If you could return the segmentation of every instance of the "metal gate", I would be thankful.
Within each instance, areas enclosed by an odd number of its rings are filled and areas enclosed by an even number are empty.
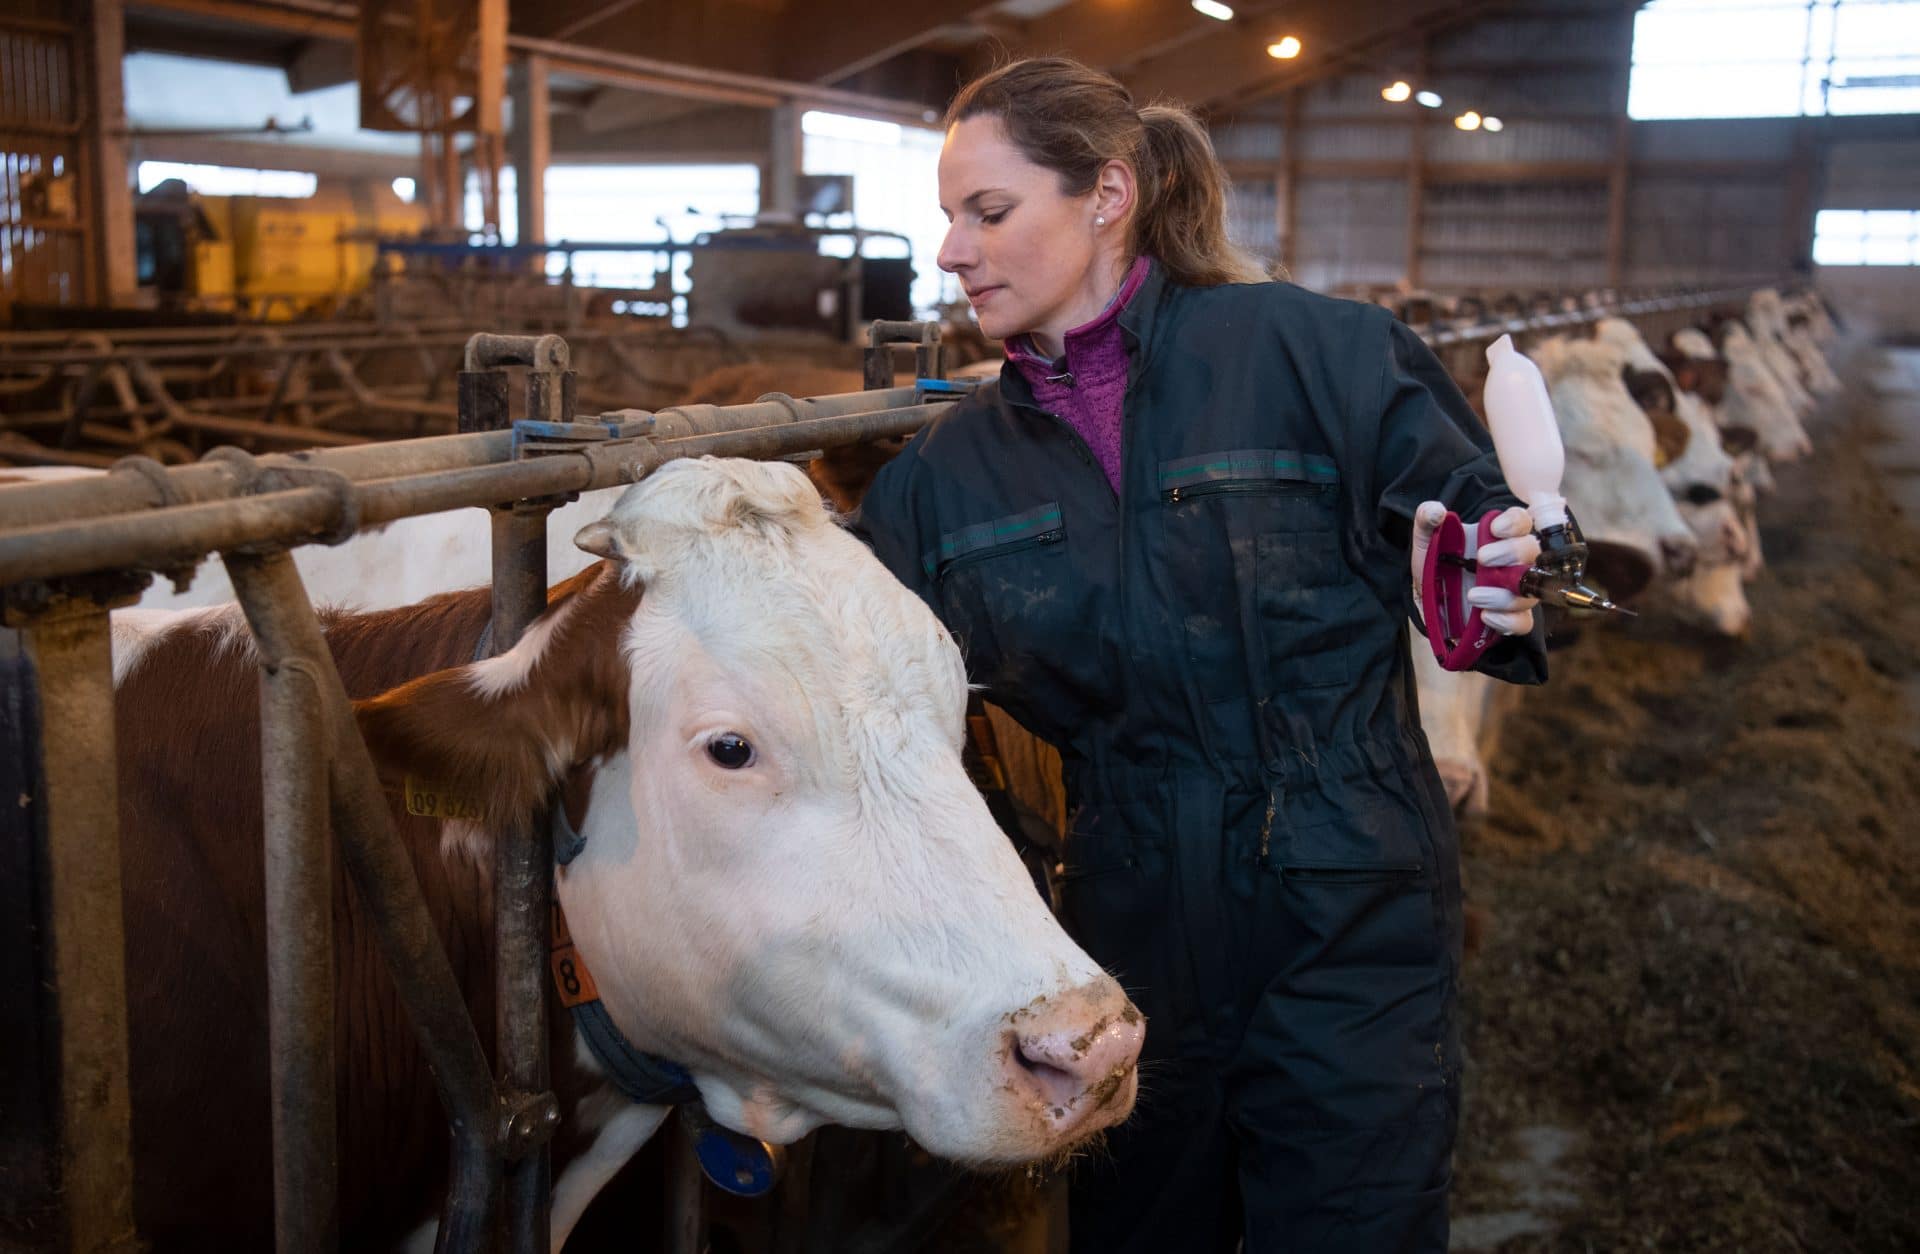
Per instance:
[[[69,21],[10,13],[0,17],[0,323],[7,319],[14,303],[73,304],[89,300],[88,241],[83,143],[85,84],[80,34]],[[61,14],[66,5],[29,2],[9,9]]]

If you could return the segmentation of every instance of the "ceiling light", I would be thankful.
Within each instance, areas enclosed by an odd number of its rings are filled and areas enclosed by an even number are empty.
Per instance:
[[[1472,131],[1480,128],[1482,124],[1482,117],[1476,112],[1469,110],[1457,116],[1454,120],[1454,125],[1459,129],[1465,131]]]
[[[1270,56],[1276,59],[1291,59],[1297,57],[1302,49],[1301,41],[1296,37],[1289,35],[1268,46],[1267,51]]]
[[[1415,95],[1415,100],[1421,105],[1428,108],[1439,108],[1443,102],[1442,97],[1437,93],[1430,90],[1423,90]]]
[[[1233,9],[1229,6],[1216,0],[1191,0],[1192,8],[1201,14],[1220,21],[1230,21],[1234,15]]]
[[[1386,100],[1397,103],[1407,101],[1412,96],[1412,90],[1409,84],[1398,80],[1382,89],[1381,96]]]
[[[1487,116],[1482,119],[1481,127],[1488,132],[1500,132],[1503,128],[1503,123],[1500,118],[1493,116]]]

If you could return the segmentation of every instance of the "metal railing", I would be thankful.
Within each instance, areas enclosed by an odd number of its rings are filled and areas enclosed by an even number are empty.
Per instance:
[[[572,422],[571,348],[560,336],[473,336],[457,389],[462,434],[256,458],[232,449],[175,469],[136,457],[103,477],[17,486],[0,491],[0,613],[19,634],[37,714],[38,788],[27,813],[45,883],[15,888],[43,922],[47,978],[33,990],[58,1041],[51,1077],[61,1117],[44,1130],[53,1200],[106,1208],[89,1228],[133,1235],[131,1132],[109,609],[129,603],[154,571],[176,571],[218,552],[231,577],[259,656],[276,1237],[282,1253],[332,1250],[337,1237],[330,831],[430,1065],[453,1136],[452,1169],[437,1250],[489,1250],[501,1207],[515,1254],[544,1250],[548,1241],[548,1143],[560,1116],[548,1083],[545,944],[553,862],[544,823],[495,843],[497,1070],[492,1072],[352,715],[352,707],[288,549],[400,518],[469,506],[490,507],[493,533],[492,648],[505,651],[546,606],[545,516],[570,494],[638,482],[670,459],[707,454],[771,459],[913,432],[951,406],[903,386],[801,400],[776,393],[754,404],[619,411],[570,429],[578,444],[530,455],[508,428],[510,368],[526,370],[526,416],[544,424]],[[888,340],[911,341],[923,371],[939,372],[938,328],[908,324],[875,328],[869,378],[892,384]],[[78,1226],[66,1215],[62,1248],[79,1249]]]
[[[469,334],[466,330],[346,324],[318,328],[253,326],[241,328],[0,333],[0,454],[16,462],[108,466],[119,456],[136,452],[172,465],[190,462],[204,443],[239,442],[264,449],[346,445],[452,431],[457,411],[449,386]],[[585,330],[568,336],[589,402],[610,405],[637,398],[651,405],[675,399],[694,373],[744,359],[745,351],[714,332],[697,328],[674,331],[633,326]]]

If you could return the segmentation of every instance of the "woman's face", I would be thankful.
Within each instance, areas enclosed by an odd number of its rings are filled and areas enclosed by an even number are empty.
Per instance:
[[[998,340],[1023,332],[1035,332],[1049,351],[1056,351],[1063,332],[1096,316],[1112,294],[1115,264],[1124,236],[1119,213],[1105,211],[1111,198],[1106,177],[1084,196],[1063,194],[1058,174],[1030,161],[1006,136],[997,118],[975,115],[949,129],[938,166],[939,201],[951,224],[938,256],[939,267],[959,277],[984,334]]]

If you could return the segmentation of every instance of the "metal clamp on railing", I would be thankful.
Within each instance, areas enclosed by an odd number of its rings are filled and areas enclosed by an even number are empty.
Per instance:
[[[942,378],[945,372],[940,343],[941,336],[939,323],[929,321],[898,321],[876,320],[869,325],[864,361],[864,387],[869,390],[892,388],[894,384],[892,345],[900,343],[916,344],[915,374],[921,378]]]
[[[915,380],[915,403],[924,404],[933,401],[956,401],[971,395],[985,381],[980,379],[949,380],[942,378],[920,377]]]
[[[241,448],[223,446],[206,453],[202,462],[228,464],[236,469],[239,496],[249,496],[301,487],[319,487],[330,493],[336,502],[335,519],[330,527],[316,534],[316,539],[330,546],[342,544],[353,537],[360,528],[359,508],[353,482],[338,470],[319,465],[303,465],[288,461],[264,463]],[[233,551],[243,551],[246,546],[233,546]]]
[[[654,414],[638,410],[621,410],[601,415],[592,421],[550,422],[528,418],[515,421],[512,426],[513,435],[512,452],[515,460],[542,454],[577,451],[587,445],[613,440],[628,440],[652,435],[657,424]]]

